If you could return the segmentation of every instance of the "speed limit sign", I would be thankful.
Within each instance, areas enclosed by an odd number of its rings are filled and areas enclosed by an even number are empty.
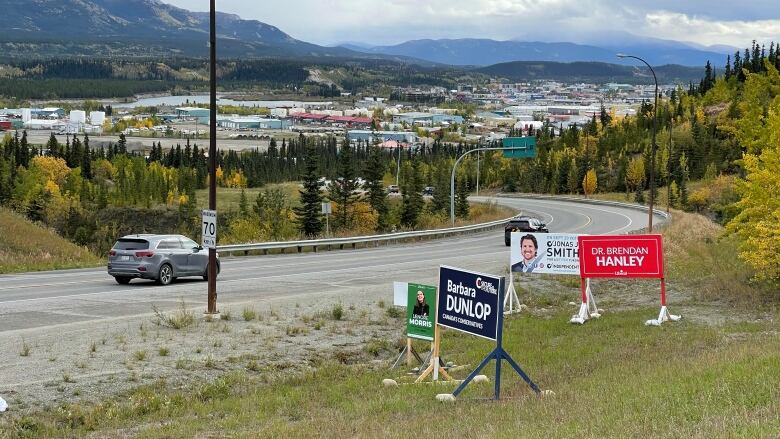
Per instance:
[[[216,249],[216,238],[217,214],[215,210],[207,210],[205,208],[202,212],[202,243],[203,247]]]

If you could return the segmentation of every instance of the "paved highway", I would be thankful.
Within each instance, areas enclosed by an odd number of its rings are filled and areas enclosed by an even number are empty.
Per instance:
[[[252,301],[294,300],[303,302],[314,295],[348,294],[357,297],[366,290],[386,287],[389,293],[393,280],[434,281],[440,264],[453,265],[502,274],[506,272],[509,255],[503,240],[503,229],[454,238],[397,245],[327,252],[249,257],[224,258],[218,284],[219,306]],[[0,333],[23,335],[49,329],[109,323],[132,317],[150,314],[153,303],[163,309],[174,309],[181,298],[194,307],[205,305],[207,283],[199,279],[185,279],[168,286],[158,286],[150,281],[134,280],[128,285],[117,285],[103,268],[68,270],[0,276]],[[516,198],[498,198],[496,202],[521,210],[546,222],[551,232],[571,232],[593,234],[624,233],[646,226],[647,214],[638,210],[565,201]]]

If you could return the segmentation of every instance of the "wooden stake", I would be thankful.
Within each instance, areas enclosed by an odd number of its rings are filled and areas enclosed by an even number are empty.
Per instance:
[[[440,347],[441,331],[438,323],[435,328],[434,337],[434,341],[432,345],[432,352],[430,364],[428,366],[415,381],[415,383],[420,383],[429,375],[433,373],[432,381],[438,381],[438,375],[441,374],[445,380],[452,380],[452,378],[443,367],[439,366],[440,352]]]

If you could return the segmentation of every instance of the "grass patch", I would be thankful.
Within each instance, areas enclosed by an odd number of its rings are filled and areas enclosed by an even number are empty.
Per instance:
[[[9,209],[0,207],[0,228],[3,232],[0,236],[0,273],[6,273],[88,267],[94,267],[106,263],[103,259],[91,253],[88,249],[76,245],[61,237],[51,230],[31,222],[24,217]]]
[[[341,320],[343,317],[343,307],[341,303],[334,305],[331,309],[330,315],[333,320]]]
[[[165,313],[161,311],[154,304],[152,307],[155,318],[155,323],[160,326],[168,327],[174,329],[182,329],[193,325],[195,322],[194,312],[188,309],[184,300],[181,300],[178,311],[170,313]]]
[[[244,307],[242,312],[242,316],[245,321],[250,321],[254,320],[257,316],[256,312],[253,308],[249,307]]]
[[[28,343],[24,340],[22,340],[22,344],[20,348],[19,355],[22,357],[26,357],[30,356],[31,348]]]
[[[147,386],[134,390],[129,397],[90,405],[69,404],[36,414],[31,418],[9,416],[0,419],[0,428],[17,435],[34,427],[36,437],[116,436],[131,429],[134,435],[151,438],[174,437],[208,437],[229,431],[237,437],[320,437],[325,430],[332,437],[408,437],[435,434],[445,437],[484,437],[494,430],[508,437],[774,437],[780,427],[780,342],[777,325],[769,320],[713,327],[684,321],[657,328],[644,327],[641,322],[658,311],[651,307],[615,313],[581,327],[566,324],[570,312],[562,309],[549,320],[522,315],[506,320],[505,346],[540,388],[553,390],[557,395],[539,400],[507,366],[503,368],[502,402],[495,404],[480,399],[492,396],[493,385],[470,385],[454,405],[442,406],[433,399],[436,394],[451,391],[454,386],[406,385],[394,389],[380,387],[381,380],[400,373],[326,361],[317,370],[284,374],[282,379],[268,380],[262,374],[231,373],[181,392]],[[445,358],[473,366],[491,349],[491,342],[445,330],[442,347]],[[375,340],[376,352],[385,351],[389,342]],[[483,372],[494,380],[493,362]],[[470,370],[454,371],[456,378],[463,378]],[[250,362],[246,368],[251,371],[259,368]]]

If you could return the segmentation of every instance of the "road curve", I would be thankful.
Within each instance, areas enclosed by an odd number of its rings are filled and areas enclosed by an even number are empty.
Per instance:
[[[504,272],[509,257],[508,250],[503,241],[503,229],[448,239],[330,252],[227,258],[222,259],[222,272],[218,281],[219,302],[221,306],[252,301],[271,301],[282,298],[299,297],[303,300],[309,295],[346,293],[358,294],[365,289],[391,285],[394,280],[435,280],[439,264],[455,265],[491,272]],[[168,286],[157,286],[153,282],[136,280],[127,285],[119,285],[106,273],[105,268],[95,268],[6,275],[0,277],[0,332],[8,335],[54,327],[66,328],[74,324],[110,322],[151,313],[152,303],[163,309],[173,309],[181,298],[196,306],[205,303],[207,284],[199,279],[185,279]],[[478,201],[494,201],[540,219],[548,225],[550,231],[592,234],[625,233],[646,226],[647,214],[639,210],[623,207],[587,204],[567,201],[527,198],[496,198],[474,197]]]

